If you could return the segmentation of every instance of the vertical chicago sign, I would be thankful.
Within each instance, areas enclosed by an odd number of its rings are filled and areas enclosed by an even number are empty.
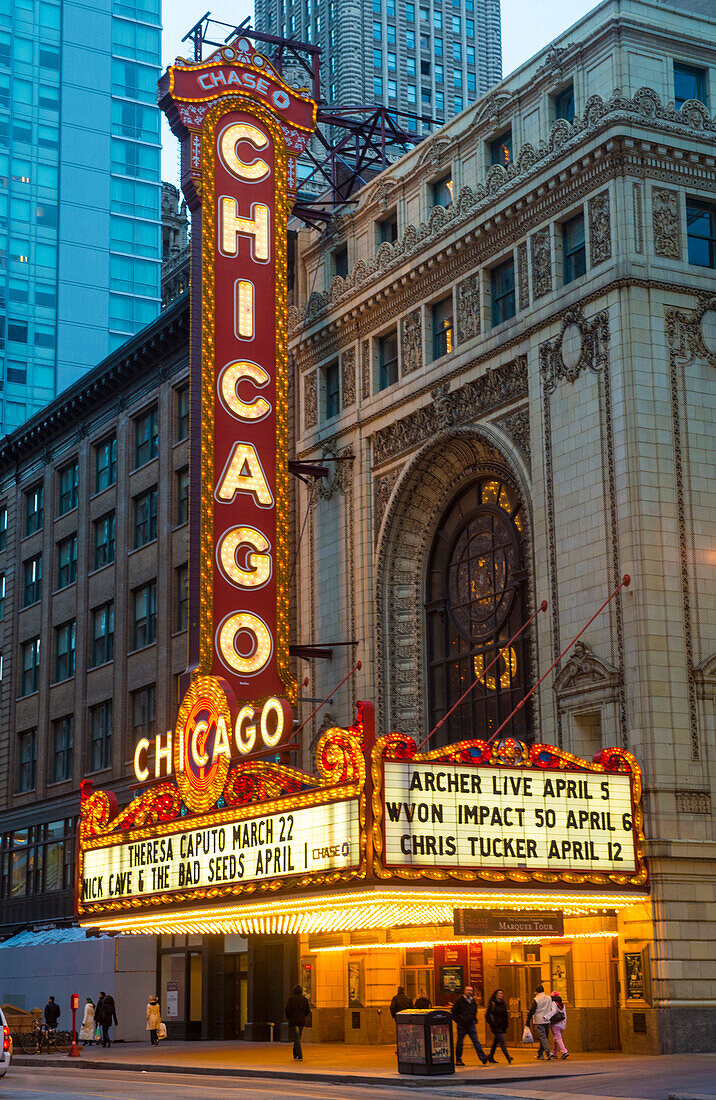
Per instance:
[[[295,688],[289,668],[288,635],[286,221],[296,194],[296,159],[316,125],[314,101],[286,86],[267,60],[242,38],[197,65],[178,60],[160,81],[160,103],[182,147],[182,185],[192,213],[192,444],[190,542],[190,682],[183,700],[172,745],[158,746],[154,753],[171,761],[186,803],[199,811],[212,804],[232,758],[276,747],[291,733]],[[148,772],[149,745],[139,745],[134,767],[139,777]]]

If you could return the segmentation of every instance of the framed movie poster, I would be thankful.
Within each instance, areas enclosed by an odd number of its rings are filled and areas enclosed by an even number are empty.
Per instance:
[[[550,961],[550,991],[554,990],[562,995],[563,999],[567,997],[567,977],[568,973],[567,960],[567,956],[551,956]]]
[[[349,1004],[353,1005],[362,1003],[361,990],[361,973],[362,965],[360,960],[349,960],[347,966],[348,1000]]]
[[[645,1000],[645,982],[643,953],[639,952],[624,952],[625,974],[625,992],[626,1000]]]

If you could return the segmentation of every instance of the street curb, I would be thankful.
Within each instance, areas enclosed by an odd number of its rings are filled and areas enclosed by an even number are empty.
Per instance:
[[[669,1100],[716,1100],[716,1094],[713,1093],[709,1094],[702,1094],[670,1093],[668,1099]]]
[[[479,1077],[458,1077],[454,1075],[426,1076],[398,1075],[394,1078],[389,1078],[314,1072],[299,1073],[268,1068],[264,1070],[235,1067],[188,1066],[154,1063],[150,1064],[96,1061],[81,1058],[30,1056],[12,1057],[11,1068],[15,1066],[30,1068],[40,1066],[54,1069],[71,1068],[110,1072],[114,1071],[158,1073],[243,1078],[272,1079],[345,1086],[349,1084],[359,1087],[376,1087],[380,1086],[410,1088],[418,1088],[448,1086],[466,1086],[488,1088],[499,1085],[509,1085],[519,1088],[522,1083],[540,1080],[544,1082],[550,1080],[542,1074],[519,1078],[507,1077],[481,1081]],[[560,1074],[558,1079],[590,1077],[592,1073]],[[715,1096],[704,1100],[716,1100]]]

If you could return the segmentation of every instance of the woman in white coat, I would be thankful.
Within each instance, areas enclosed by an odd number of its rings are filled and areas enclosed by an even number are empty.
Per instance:
[[[161,1022],[161,1016],[160,1007],[157,997],[153,995],[150,998],[147,1007],[147,1029],[150,1033],[150,1037],[151,1045],[158,1045],[159,1040],[158,1035]]]
[[[92,999],[88,997],[84,1007],[84,1013],[79,1038],[83,1045],[94,1042],[95,1038],[95,1008]]]

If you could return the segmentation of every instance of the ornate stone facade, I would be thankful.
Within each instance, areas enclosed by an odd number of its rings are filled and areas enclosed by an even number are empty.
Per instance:
[[[546,227],[533,235],[531,239],[532,283],[533,298],[538,299],[552,291],[552,268],[550,234],[550,228]]]
[[[344,409],[349,408],[356,404],[356,379],[355,348],[349,348],[344,351],[341,357],[342,383],[342,405]]]
[[[591,264],[597,265],[611,258],[612,253],[611,236],[611,212],[609,192],[604,191],[589,199],[588,208],[589,239]]]
[[[682,253],[681,232],[680,197],[679,192],[670,189],[653,187],[652,192],[652,222],[654,245],[654,249],[657,255],[680,260]]]
[[[522,356],[501,367],[497,367],[482,377],[450,393],[446,382],[432,390],[432,403],[376,432],[372,439],[373,460],[374,466],[379,466],[399,454],[417,447],[441,431],[458,424],[483,416],[494,409],[524,397],[526,393],[527,380],[526,361]]]
[[[303,402],[304,413],[303,420],[305,430],[309,430],[315,427],[318,419],[317,402],[317,376],[315,372],[311,372],[304,379],[303,391],[304,395]]]
[[[461,344],[475,336],[479,335],[481,330],[480,303],[480,275],[476,273],[459,283],[457,289],[457,335],[458,343]]]
[[[639,1006],[648,1020],[647,1037],[634,1033],[631,1003],[620,1003],[621,1045],[632,1052],[689,1049],[695,1033],[682,1013],[716,1028],[716,1012],[702,1006],[716,1001],[716,964],[685,980],[693,943],[702,933],[679,892],[684,886],[706,906],[716,877],[712,742],[716,709],[716,612],[711,597],[716,506],[714,485],[716,401],[716,274],[706,266],[689,266],[683,210],[690,201],[714,202],[713,147],[716,124],[705,106],[692,102],[674,109],[671,59],[682,55],[676,24],[698,42],[699,17],[664,7],[665,30],[654,21],[654,7],[633,0],[628,18],[610,1],[578,27],[446,129],[387,170],[355,198],[355,263],[345,280],[324,279],[318,239],[305,246],[306,271],[319,264],[311,299],[299,301],[293,332],[299,370],[306,375],[361,342],[361,407],[343,421],[332,447],[351,450],[352,513],[346,519],[348,489],[315,510],[315,555],[337,563],[299,612],[306,622],[331,623],[334,637],[348,637],[351,604],[333,577],[343,577],[341,530],[357,549],[356,632],[366,652],[359,690],[377,702],[379,732],[400,729],[419,741],[429,735],[437,708],[429,693],[427,578],[448,508],[485,478],[503,481],[523,501],[530,609],[549,603],[530,630],[529,684],[557,663],[534,697],[534,737],[589,756],[608,745],[628,749],[642,765],[648,809],[646,842],[655,907],[629,925],[618,918],[619,959],[632,942],[653,948],[654,1005]],[[455,304],[455,348],[438,360],[417,354],[407,337],[416,317],[452,293]],[[585,218],[585,274],[565,285],[560,260],[561,226],[580,212]],[[402,378],[381,390],[369,362],[372,343],[397,328],[401,342]],[[515,262],[515,312],[493,326],[487,300],[493,269],[511,256]],[[511,123],[524,142],[509,165],[484,168],[485,145]],[[374,249],[375,226],[388,194],[402,218],[396,243]],[[573,79],[576,117],[550,123],[548,103]],[[451,168],[456,190],[448,208],[429,207],[430,182]],[[645,37],[666,59],[663,78],[637,60]],[[298,438],[299,457],[320,457],[320,434]],[[314,694],[327,694],[335,684],[326,673]]]
[[[421,368],[423,356],[422,323],[421,312],[418,308],[401,320],[401,367],[403,375],[408,375]]]

